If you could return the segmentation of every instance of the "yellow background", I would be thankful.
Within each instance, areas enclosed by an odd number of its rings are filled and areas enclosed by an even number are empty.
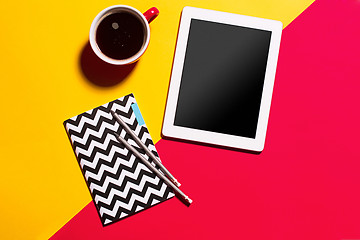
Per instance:
[[[1,160],[0,187],[0,239],[46,239],[51,236],[78,212],[91,201],[91,198],[62,124],[64,120],[132,92],[134,94],[155,143],[160,139],[160,133],[181,10],[185,5],[279,20],[286,26],[314,0],[258,0],[246,1],[214,0],[182,1],[150,0],[116,1],[110,0],[98,1],[45,1],[39,0],[18,2],[1,0],[0,29],[1,33],[0,42],[1,49],[0,70],[1,88],[0,97],[1,108],[0,129],[1,140],[0,147]],[[155,5],[160,11],[159,17],[151,23],[151,41],[147,51],[126,79],[112,87],[100,87],[87,80],[80,67],[80,56],[88,40],[88,33],[92,20],[102,9],[115,4],[131,5],[143,12]]]

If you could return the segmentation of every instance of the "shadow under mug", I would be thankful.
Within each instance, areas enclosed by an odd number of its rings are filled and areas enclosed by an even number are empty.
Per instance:
[[[133,63],[137,61],[145,52],[149,44],[150,36],[150,32],[149,23],[157,17],[159,13],[158,9],[154,7],[149,9],[143,14],[139,11],[131,6],[121,5],[114,5],[103,10],[95,17],[93,21],[90,29],[89,40],[91,47],[94,52],[99,58],[108,63],[116,65],[123,65]],[[115,13],[125,13],[123,12],[130,14],[135,17],[141,22],[143,29],[144,36],[141,48],[133,55],[125,59],[116,59],[106,55],[102,51],[97,42],[97,31],[100,23],[107,17]]]

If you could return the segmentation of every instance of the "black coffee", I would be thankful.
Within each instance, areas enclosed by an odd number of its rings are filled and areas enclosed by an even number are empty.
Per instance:
[[[96,36],[96,41],[101,52],[109,57],[114,59],[121,60],[129,58],[135,55],[142,47],[145,39],[144,26],[140,19],[133,15],[127,12],[120,12],[118,13],[113,13],[105,17],[100,23],[97,29]]]

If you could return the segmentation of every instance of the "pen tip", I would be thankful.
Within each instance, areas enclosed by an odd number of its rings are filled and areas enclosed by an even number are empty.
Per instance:
[[[173,181],[174,184],[178,187],[180,187],[182,185],[177,181],[178,180],[174,178]]]
[[[118,138],[119,138],[119,135],[115,132],[113,132],[114,135]]]
[[[113,115],[116,113],[112,110],[110,110],[110,113]]]

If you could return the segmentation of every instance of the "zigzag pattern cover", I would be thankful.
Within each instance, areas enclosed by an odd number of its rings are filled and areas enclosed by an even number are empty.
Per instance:
[[[72,144],[76,156],[96,206],[103,225],[106,225],[166,200],[174,196],[171,188],[170,188],[119,142],[118,142],[113,133],[115,132],[124,138],[148,160],[149,158],[142,149],[138,147],[136,143],[115,120],[111,115],[110,110],[115,111],[130,127],[153,153],[158,157],[158,154],[145,124],[140,126],[133,111],[131,105],[136,103],[133,93],[81,114],[65,121],[64,124]]]

